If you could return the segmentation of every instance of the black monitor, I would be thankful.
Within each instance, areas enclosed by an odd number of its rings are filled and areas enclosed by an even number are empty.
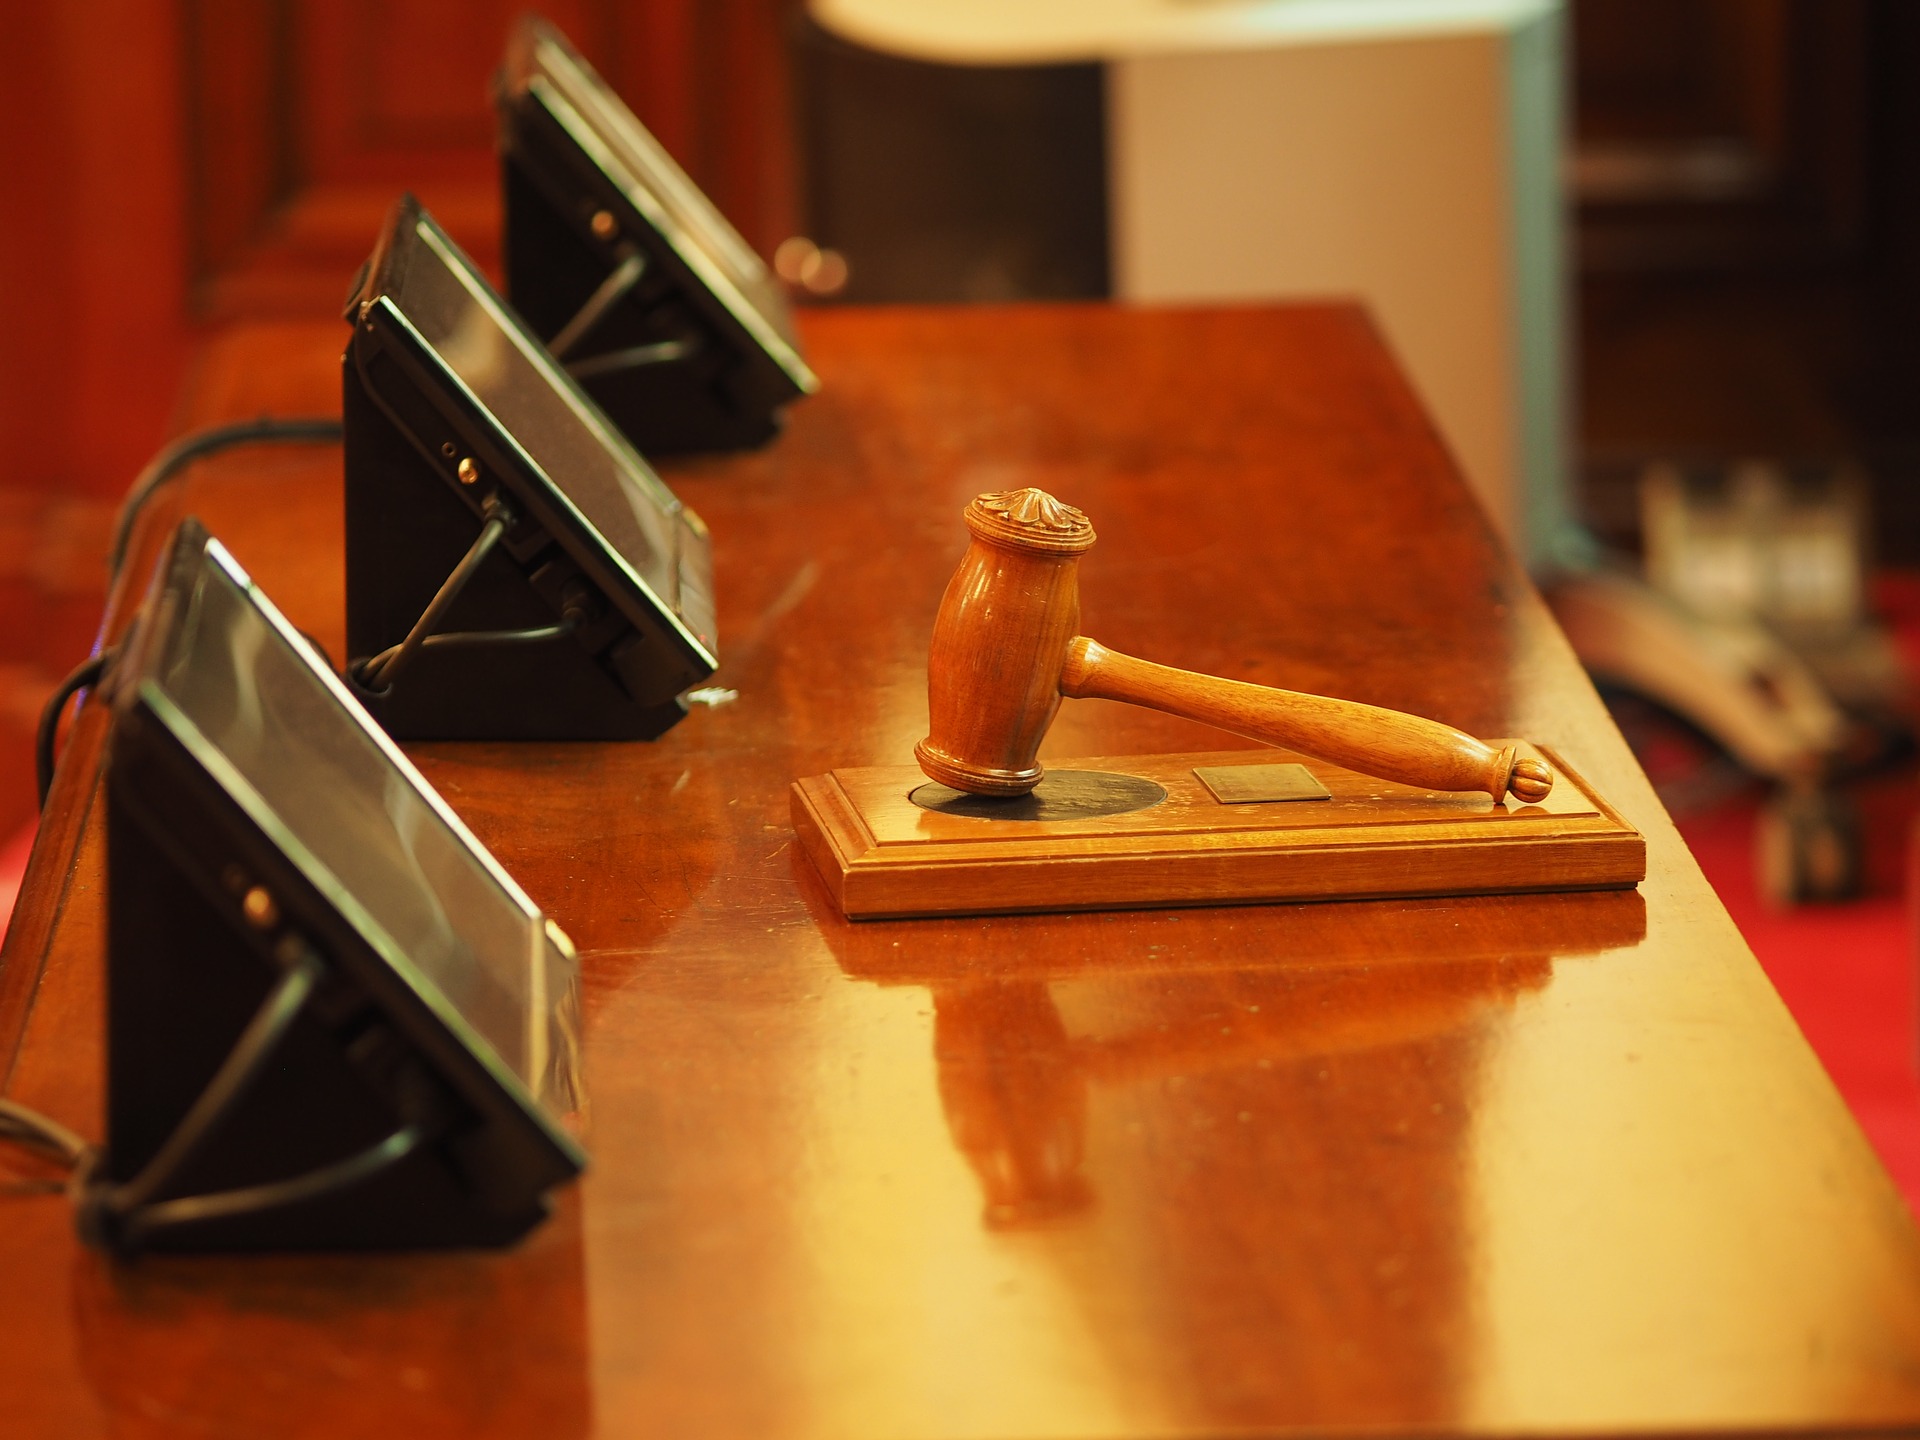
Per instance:
[[[516,317],[430,215],[407,196],[393,210],[348,308],[353,333],[343,363],[349,676],[366,705],[394,735],[406,738],[577,739],[653,738],[685,714],[677,697],[718,665],[708,532]]]
[[[527,322],[642,450],[649,454],[756,447],[777,433],[784,405],[819,388],[805,361],[781,285],[755,253],[596,72],[552,25],[528,16],[514,30],[496,90],[505,208],[504,244],[508,294]]]
[[[577,1174],[586,1160],[566,1121],[579,1108],[577,962],[569,941],[493,858],[220,544],[190,519],[178,531],[106,683],[114,707],[105,785],[108,808],[108,1109],[106,1154],[83,1195],[83,1225],[96,1240],[118,1250],[438,1247],[509,1242],[545,1216],[548,1191]]]

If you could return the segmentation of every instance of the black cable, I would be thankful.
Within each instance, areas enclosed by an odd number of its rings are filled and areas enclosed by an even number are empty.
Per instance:
[[[18,1139],[65,1161],[74,1172],[67,1186],[76,1195],[82,1234],[123,1253],[137,1251],[154,1232],[251,1215],[301,1204],[356,1186],[402,1162],[429,1142],[428,1125],[412,1120],[367,1148],[294,1177],[202,1194],[161,1198],[266,1065],[323,977],[320,959],[309,951],[278,980],[214,1075],[155,1154],[132,1180],[118,1186],[94,1179],[102,1153],[53,1120],[14,1102],[0,1100],[0,1139]],[[11,1188],[18,1194],[58,1188],[42,1181]]]
[[[88,658],[63,679],[42,710],[36,736],[35,757],[39,804],[44,810],[54,777],[57,760],[56,752],[59,722],[67,704],[79,691],[97,684],[115,651],[104,650]]]
[[[487,518],[479,535],[429,603],[426,609],[402,642],[374,656],[361,667],[360,681],[370,690],[386,690],[432,634],[436,626],[512,523],[512,515],[497,495],[488,498],[483,511]]]
[[[13,1101],[0,1099],[0,1139],[12,1141],[42,1152],[70,1167],[78,1166],[89,1154],[91,1147],[78,1135],[50,1117]]]
[[[71,1181],[52,1178],[41,1178],[9,1182],[0,1186],[0,1197],[7,1197],[58,1194],[71,1189]]]
[[[576,627],[572,618],[550,625],[517,629],[440,632],[429,636],[422,642],[422,648],[468,645],[505,645],[542,642],[558,639],[570,635]],[[387,654],[400,647],[391,647]]]
[[[569,607],[561,621],[550,625],[513,629],[457,631],[430,634],[421,641],[418,648],[423,650],[447,647],[512,645],[547,642],[564,638],[574,633],[587,614],[583,608]],[[376,665],[391,664],[403,646],[395,645],[381,652],[360,668],[362,682],[371,684],[368,678]]]
[[[136,518],[156,492],[192,463],[238,445],[261,443],[295,444],[336,442],[343,436],[342,420],[331,417],[262,417],[255,420],[232,423],[194,432],[170,443],[153,458],[134,480],[117,516],[109,556],[109,575],[117,577],[123,565]]]
[[[94,1188],[89,1179],[99,1152],[63,1124],[16,1102],[0,1098],[0,1138],[21,1143],[59,1160],[75,1171],[76,1181],[90,1191],[89,1204],[116,1217],[142,1209],[177,1175],[258,1073],[311,994],[321,974],[318,960],[310,955],[283,974],[211,1080],[164,1143],[133,1180],[124,1185]]]
[[[507,645],[551,641],[569,636],[576,627],[572,618],[552,625],[508,630],[442,632],[425,636],[417,648],[421,650],[464,645]],[[381,652],[361,667],[360,678],[369,688],[385,689],[386,685],[377,685],[370,678],[376,665],[392,665],[404,645],[404,641]]]
[[[407,1125],[360,1152],[293,1178],[258,1185],[150,1203],[126,1216],[118,1233],[125,1248],[136,1248],[154,1231],[287,1207],[346,1189],[396,1165],[423,1145],[427,1136],[419,1126]]]
[[[12,1101],[0,1099],[0,1140],[19,1144],[63,1165],[75,1174],[90,1164],[94,1149],[78,1135],[50,1117]],[[71,1180],[45,1178],[23,1180],[0,1186],[0,1196],[57,1193],[70,1187]]]
[[[266,998],[205,1089],[140,1173],[124,1185],[107,1185],[93,1179],[101,1152],[55,1120],[16,1102],[0,1099],[0,1139],[19,1142],[65,1164],[73,1172],[69,1182],[31,1181],[0,1188],[0,1195],[74,1191],[80,1205],[83,1234],[123,1252],[138,1250],[154,1232],[286,1208],[356,1186],[402,1162],[429,1142],[425,1124],[412,1121],[361,1151],[287,1179],[190,1196],[156,1199],[183,1169],[259,1073],[311,995],[322,974],[318,959],[310,954],[286,972]]]
[[[143,1209],[178,1175],[248,1087],[296,1019],[321,977],[318,959],[309,955],[286,971],[270,992],[208,1084],[165,1141],[131,1181],[98,1191],[91,1202],[115,1219]]]

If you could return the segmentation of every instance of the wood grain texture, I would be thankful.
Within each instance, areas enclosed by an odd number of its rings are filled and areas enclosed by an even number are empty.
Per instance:
[[[399,190],[412,189],[484,268],[497,269],[499,205],[490,82],[522,4],[477,0],[179,0],[180,64],[187,82],[185,141],[188,246],[194,307],[208,318],[331,315]],[[567,34],[754,246],[767,255],[794,230],[795,210],[784,36],[788,0],[549,0],[540,11]]]
[[[1121,654],[1085,637],[1077,637],[1069,644],[1059,689],[1069,698],[1103,698],[1149,707],[1334,762],[1362,773],[1425,789],[1486,792],[1497,803],[1511,792],[1526,804],[1542,801],[1553,787],[1552,771],[1508,744],[1490,744],[1434,721],[1375,706],[1196,674]]]
[[[1509,565],[1377,338],[1353,309],[1140,313],[1093,308],[813,312],[802,319],[824,386],[766,452],[672,467],[671,483],[713,526],[727,705],[698,711],[654,745],[415,746],[427,777],[581,947],[592,1166],[560,1221],[505,1255],[109,1265],[79,1250],[58,1197],[2,1201],[0,1319],[9,1436],[292,1435],[1145,1436],[1373,1432],[1474,1434],[1909,1429],[1920,1423],[1920,1244],[1900,1200],[1685,850],[1530,587]],[[1105,562],[1082,575],[1085,608],[1139,647],[1218,674],[1423,713],[1478,735],[1527,735],[1564,756],[1647,839],[1649,878],[1639,891],[845,923],[790,838],[789,783],[839,767],[906,764],[925,729],[925,647],[970,496],[1040,485],[1097,516]],[[10,1095],[99,1133],[101,872],[93,794],[99,709],[84,711],[0,969],[0,1042]],[[199,512],[297,623],[339,654],[343,613],[338,458],[322,451],[222,456],[154,509],[134,563],[149,566],[171,516]],[[208,349],[181,423],[333,404],[343,333],[331,325],[238,328]],[[1042,756],[1204,751],[1218,733],[1136,706],[1066,705]]]
[[[1054,767],[1144,777],[1163,788],[1166,799],[1147,808],[1076,820],[987,819],[929,811],[909,798],[922,779],[915,767],[865,767],[797,781],[791,798],[795,831],[843,915],[853,918],[997,914],[1179,905],[1531,892],[1632,886],[1646,875],[1643,839],[1561,763],[1533,760],[1546,775],[1564,780],[1543,805],[1499,804],[1482,795],[1436,792],[1376,779],[1304,756],[1298,757],[1331,793],[1331,803],[1221,804],[1195,773],[1196,767],[1267,762],[1267,752],[1214,754],[1099,757],[1056,762]]]
[[[178,46],[172,0],[106,0],[87,6],[17,0],[2,11],[9,82],[0,101],[0,358],[0,453],[6,454],[6,486],[96,496],[117,495],[165,435],[188,348],[184,308],[184,185],[178,141],[181,105]]]
[[[929,729],[914,754],[925,773],[940,783],[972,793],[1011,796],[1029,793],[1045,774],[1036,756],[1059,706],[1061,669],[1080,620],[1078,561],[1096,538],[1085,514],[1032,487],[976,496],[963,513],[972,540],[946,588],[933,626],[927,665]]]

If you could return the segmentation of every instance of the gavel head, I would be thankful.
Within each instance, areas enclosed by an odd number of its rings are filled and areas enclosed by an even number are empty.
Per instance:
[[[1030,792],[1044,774],[1036,753],[1060,702],[1060,679],[1068,645],[1079,629],[1077,563],[1096,538],[1085,514],[1034,488],[979,495],[963,513],[973,539],[946,591],[937,616],[929,656],[930,733],[915,750],[923,771],[940,783],[972,793],[1013,796]]]

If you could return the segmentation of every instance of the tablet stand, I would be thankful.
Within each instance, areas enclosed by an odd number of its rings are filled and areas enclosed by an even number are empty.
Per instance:
[[[88,1240],[118,1252],[430,1248],[505,1244],[545,1217],[545,1203],[491,1207],[488,1170],[499,1158],[471,1153],[469,1116],[423,1057],[378,1015],[366,996],[311,947],[285,932],[272,944],[244,924],[242,894],[221,894],[194,860],[234,852],[231,837],[188,786],[160,781],[148,766],[137,803],[109,783],[108,1010],[108,1143],[79,1194],[79,1223]]]
[[[781,428],[780,408],[798,393],[789,387],[776,388],[730,350],[689,289],[700,283],[664,253],[649,253],[615,220],[627,207],[613,192],[598,196],[571,178],[571,168],[518,125],[512,127],[502,163],[505,211],[504,254],[508,295],[528,326],[548,344],[572,375],[645,456],[753,448],[768,442]]]
[[[647,643],[611,611],[604,598],[539,527],[520,516],[439,616],[435,633],[489,632],[501,642],[422,646],[391,685],[369,684],[365,663],[404,642],[482,534],[481,497],[462,494],[451,456],[427,454],[369,392],[350,351],[343,364],[345,455],[348,682],[363,705],[397,739],[656,739],[686,713],[676,697],[647,693]]]

